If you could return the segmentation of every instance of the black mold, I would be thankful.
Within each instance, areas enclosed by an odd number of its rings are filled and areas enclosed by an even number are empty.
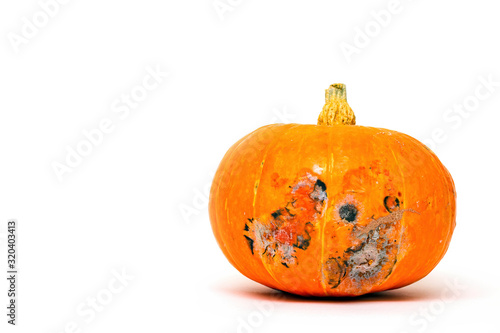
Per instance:
[[[396,197],[390,196],[386,196],[384,199],[384,205],[386,209],[389,213],[391,213],[395,210],[397,210],[400,206],[400,202],[398,198]],[[389,207],[389,200],[391,200],[397,205],[394,207]]]
[[[254,240],[249,237],[245,235],[244,236],[247,241],[249,247],[253,256],[254,252],[253,248]]]
[[[345,204],[339,208],[339,212],[340,218],[348,222],[354,222],[356,219],[358,212],[357,207],[352,204]]]
[[[353,246],[349,248],[344,251],[346,253],[355,253],[360,251],[361,250],[362,250],[366,243],[366,241],[364,241],[362,242],[356,246]]]
[[[326,187],[327,188],[325,183],[319,179],[318,178],[315,184],[315,186],[316,186],[320,187],[323,192],[326,191]]]

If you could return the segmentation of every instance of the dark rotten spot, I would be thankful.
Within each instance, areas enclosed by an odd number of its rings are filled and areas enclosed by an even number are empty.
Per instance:
[[[339,210],[339,212],[340,218],[348,222],[354,222],[356,219],[358,212],[357,207],[352,204],[346,204],[342,206],[341,206]]]
[[[318,179],[315,184],[315,186],[316,186],[320,187],[323,192],[326,191],[326,184],[322,181],[319,179]]]
[[[399,199],[397,197],[391,196],[386,196],[384,199],[384,205],[388,212],[391,213],[394,211],[399,209],[400,205]]]
[[[254,252],[253,248],[254,240],[249,237],[245,235],[244,236],[247,241],[249,247],[253,256]]]
[[[314,184],[314,189],[310,194],[310,198],[319,203],[323,203],[327,198],[326,188],[326,184],[322,181],[318,178]]]
[[[281,211],[280,209],[270,214],[273,216],[274,220],[275,219],[282,215]]]

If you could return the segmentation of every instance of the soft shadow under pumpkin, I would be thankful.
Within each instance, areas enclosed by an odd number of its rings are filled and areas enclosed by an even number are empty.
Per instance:
[[[342,303],[365,302],[410,302],[431,301],[440,299],[443,289],[443,281],[448,278],[437,274],[433,274],[410,286],[397,289],[374,293],[367,294],[355,297],[306,297],[292,294],[273,289],[263,286],[251,281],[237,281],[233,278],[213,285],[213,289],[218,292],[229,294],[233,296],[264,301],[295,303]]]

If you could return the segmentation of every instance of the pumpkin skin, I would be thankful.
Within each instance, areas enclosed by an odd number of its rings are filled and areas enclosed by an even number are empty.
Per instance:
[[[447,251],[455,225],[456,208],[454,183],[449,173],[432,151],[410,136],[390,130],[352,125],[332,125],[328,126],[289,124],[275,124],[262,127],[244,137],[230,148],[224,157],[214,177],[210,195],[209,210],[213,232],[220,247],[231,264],[245,276],[268,287],[303,296],[354,296],[406,286],[426,276],[438,263]]]

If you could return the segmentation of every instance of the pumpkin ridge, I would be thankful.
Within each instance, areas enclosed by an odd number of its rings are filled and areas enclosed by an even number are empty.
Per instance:
[[[255,205],[256,200],[259,190],[260,181],[264,170],[264,166],[267,155],[269,151],[282,136],[284,136],[291,131],[291,129],[295,127],[300,126],[299,124],[291,124],[285,131],[271,140],[267,145],[264,152],[262,161],[260,164],[260,171],[258,179],[255,180],[254,184],[259,183],[258,187],[254,191],[253,205],[252,216],[254,217],[256,216]],[[279,286],[283,287],[280,281],[276,277],[274,273],[270,264],[264,261],[263,256],[259,256],[263,266],[268,273]],[[286,126],[288,125],[283,125]]]
[[[387,146],[391,152],[399,171],[401,179],[402,185],[402,195],[403,193],[402,199],[400,203],[402,212],[403,211],[407,203],[406,196],[406,186],[405,177],[401,169],[401,164],[400,166],[399,160],[395,154],[393,147]],[[396,252],[396,260],[389,273],[382,283],[388,280],[390,276],[395,269],[399,262],[398,258],[400,254],[401,247],[403,236],[405,231],[404,214],[400,220],[401,228],[399,235],[398,246]],[[381,141],[379,136],[378,138],[380,142]]]
[[[447,180],[449,176],[449,172],[445,169],[444,165],[435,162],[438,160],[438,159],[434,152],[425,146],[428,150],[427,153],[431,156],[432,160],[439,171],[441,175],[440,179],[445,187],[446,187],[448,182]],[[440,259],[444,256],[448,249],[449,245],[448,243],[448,246],[442,249],[442,251],[439,256],[440,258],[436,264],[435,266],[436,266]],[[453,232],[454,228],[454,224],[451,224],[448,232],[446,236],[449,237],[449,235]],[[450,191],[448,191],[447,194],[447,202],[451,203],[452,201],[450,197]],[[411,138],[416,141],[416,140],[411,137],[409,138]]]
[[[329,201],[327,201],[324,209],[324,213],[322,217],[321,228],[321,255],[320,259],[321,265],[321,284],[324,292],[327,297],[329,294],[328,289],[326,284],[325,267],[325,232],[327,221],[329,214]],[[332,184],[333,180],[333,170],[335,167],[335,158],[333,154],[331,144],[333,135],[331,131],[328,131],[328,139],[326,143],[328,157],[327,162],[326,169],[326,177],[329,184]]]

